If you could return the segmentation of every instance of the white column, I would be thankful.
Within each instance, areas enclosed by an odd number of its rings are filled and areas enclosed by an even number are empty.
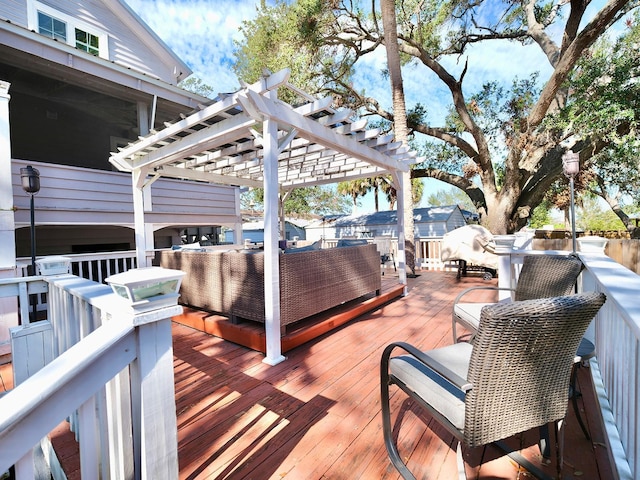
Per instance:
[[[146,252],[147,248],[147,228],[145,224],[144,205],[144,193],[141,185],[146,175],[138,169],[132,171],[132,184],[134,212],[134,225],[135,233],[136,255],[138,269],[147,266]]]
[[[10,83],[0,80],[0,246],[0,278],[15,277],[16,273],[15,218],[14,220],[11,156],[9,110],[9,102],[10,98],[9,91]],[[18,326],[17,305],[16,298],[0,299],[0,358],[10,352],[10,341],[9,328]]]
[[[279,204],[278,193],[278,144],[277,139],[278,127],[275,121],[267,119],[263,123],[264,163],[264,266],[265,323],[266,351],[265,363],[272,365],[282,362],[285,358],[281,353],[280,296],[278,226],[278,208]]]
[[[145,224],[144,212],[152,212],[151,185],[143,186],[146,179],[146,170],[142,172],[138,171],[134,181],[134,215],[137,261],[138,267],[145,267],[150,265],[146,256],[146,252],[155,248],[154,241],[154,228],[153,224]],[[143,102],[137,102],[138,124],[140,135],[143,136],[150,134],[149,104]]]
[[[0,270],[3,271],[9,268],[12,277],[14,276],[16,263],[15,248],[15,225],[14,220],[11,157],[10,130],[9,113],[9,104],[10,96],[8,92],[10,85],[8,82],[0,81],[0,244],[3,248],[0,249]]]
[[[404,194],[403,187],[404,179],[402,173],[396,171],[391,174],[396,187],[397,199],[398,249],[397,254],[398,265],[399,283],[404,284],[405,288],[404,295],[408,292],[406,286],[407,282],[406,262],[405,245],[404,214]]]

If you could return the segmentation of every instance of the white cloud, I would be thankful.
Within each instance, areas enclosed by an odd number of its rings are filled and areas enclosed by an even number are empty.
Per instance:
[[[129,5],[170,48],[188,65],[199,78],[219,92],[230,92],[238,89],[239,83],[231,68],[233,60],[233,40],[242,39],[239,31],[242,21],[254,18],[256,11],[256,1],[246,1],[220,0],[213,2],[209,0],[126,0]]]

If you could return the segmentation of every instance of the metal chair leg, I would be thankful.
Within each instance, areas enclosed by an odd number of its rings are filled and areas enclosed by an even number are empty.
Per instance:
[[[562,478],[563,459],[564,449],[564,426],[561,422],[563,421],[558,421],[553,423],[554,427],[556,442],[556,463],[557,477],[558,479]]]
[[[585,424],[584,424],[577,400],[581,394],[576,388],[577,377],[578,369],[581,365],[581,362],[579,362],[574,364],[572,369],[570,381],[570,394],[575,414],[580,427],[587,440],[591,440],[590,434],[589,434]]]
[[[384,442],[390,459],[395,467],[402,476],[404,480],[417,480],[414,476],[403,462],[393,439],[393,431],[392,433],[389,393],[390,380],[389,373],[389,356],[392,349],[386,349],[382,357],[380,374],[381,396],[381,411],[382,417]]]

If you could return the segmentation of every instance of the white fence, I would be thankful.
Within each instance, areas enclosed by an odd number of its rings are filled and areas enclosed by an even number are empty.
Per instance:
[[[441,259],[442,237],[421,237],[416,240],[416,259],[415,264],[417,268],[436,271],[456,271],[458,267],[457,262],[443,262]],[[367,241],[379,245],[378,251],[382,254],[390,254],[397,268],[397,259],[398,239],[390,237],[375,237],[366,239]],[[323,248],[331,248],[336,246],[339,239],[325,239],[323,242]]]
[[[640,305],[638,301],[640,290],[640,277],[611,259],[603,255],[586,255],[581,255],[587,268],[582,275],[582,289],[586,291],[601,291],[607,295],[607,301],[596,319],[594,332],[597,356],[598,387],[602,389],[601,397],[604,403],[603,418],[608,426],[608,439],[613,440],[619,438],[622,448],[610,443],[610,449],[616,460],[616,465],[625,464],[620,460],[627,459],[629,471],[623,468],[620,478],[640,478],[640,413],[639,409],[640,395]]]
[[[13,357],[16,387],[0,399],[0,474],[15,464],[17,480],[32,479],[34,475],[33,450],[50,431],[69,417],[80,444],[81,478],[139,479],[178,478],[177,447],[177,429],[175,412],[171,317],[182,313],[182,308],[176,305],[140,314],[131,313],[107,286],[72,275],[62,275],[37,279],[4,279],[0,281],[0,297],[14,296],[16,292],[27,290],[27,283],[47,283],[49,295],[49,320],[18,327],[11,332],[15,339]],[[34,365],[34,359],[46,364],[50,355],[33,355],[38,350],[51,352],[54,359],[35,373],[41,365]],[[51,335],[40,335],[46,329],[52,329],[55,340],[51,345]]]

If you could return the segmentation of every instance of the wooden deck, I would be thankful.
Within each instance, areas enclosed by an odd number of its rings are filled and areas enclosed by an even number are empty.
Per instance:
[[[287,360],[275,366],[263,364],[264,354],[175,322],[173,327],[176,400],[178,423],[180,479],[356,479],[371,480],[400,478],[388,460],[382,438],[379,393],[379,359],[384,346],[393,341],[404,340],[426,349],[451,344],[451,307],[454,296],[464,287],[487,283],[476,277],[466,277],[457,282],[454,273],[421,272],[420,276],[409,280],[409,293],[287,352]],[[401,412],[399,439],[402,454],[418,479],[448,480],[456,477],[456,457],[452,438],[441,429],[431,430],[429,418],[394,388],[391,401],[392,413]],[[579,429],[571,405],[566,423],[564,478],[613,479],[588,370],[581,368],[577,384],[583,395],[580,400],[593,441],[587,441]],[[518,470],[509,459],[489,450],[478,449],[467,453],[467,478],[490,479],[532,478]],[[70,438],[61,430],[54,443],[64,445],[68,452],[62,460],[71,478],[77,478],[77,456],[68,446]],[[512,440],[524,446],[523,453],[540,465],[536,432]],[[0,365],[0,386],[11,387],[10,369]],[[556,467],[544,466],[552,474]]]

